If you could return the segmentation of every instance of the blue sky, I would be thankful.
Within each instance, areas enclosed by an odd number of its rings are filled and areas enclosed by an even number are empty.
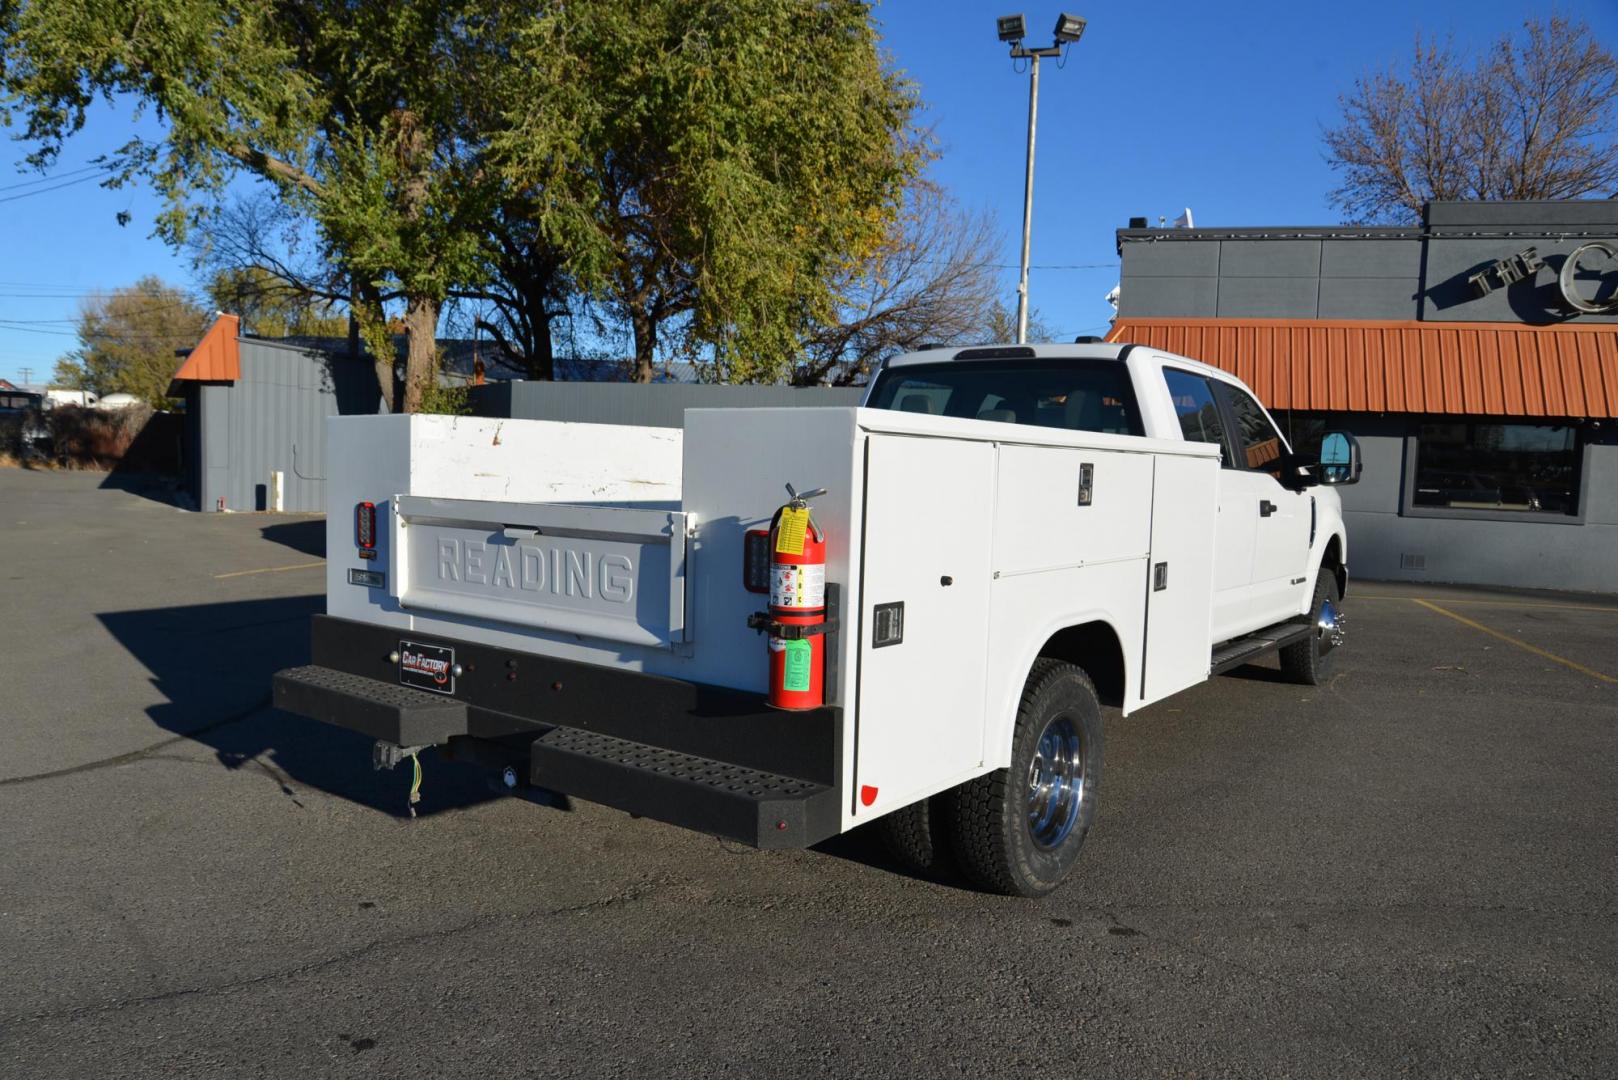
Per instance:
[[[1133,215],[1173,218],[1189,205],[1198,225],[1322,224],[1339,220],[1326,199],[1335,179],[1321,158],[1320,129],[1337,118],[1337,97],[1360,74],[1406,58],[1417,29],[1476,48],[1545,10],[1543,0],[1365,0],[1353,5],[1271,0],[1228,5],[1176,0],[1097,3],[1066,0],[1090,25],[1061,70],[1048,60],[1042,68],[1031,282],[1032,305],[1060,337],[1103,331],[1111,312],[1102,297],[1117,279],[1113,233]],[[68,144],[53,182],[14,169],[26,151],[15,142],[0,143],[0,376],[17,380],[24,366],[43,382],[57,357],[74,346],[73,317],[84,294],[153,274],[191,286],[189,261],[150,237],[158,201],[143,187],[110,191],[75,180],[70,171],[125,140],[132,124],[128,109],[97,109],[84,131]],[[1023,10],[1035,45],[1043,42],[1061,7],[1032,7],[1027,0],[890,0],[876,9],[888,53],[918,84],[942,154],[931,172],[965,206],[994,213],[1003,237],[1004,295],[1014,305],[1019,240],[1028,78],[1014,71],[994,33],[994,16]],[[1618,47],[1618,4],[1611,0],[1571,0],[1556,9],[1585,20],[1608,47]]]

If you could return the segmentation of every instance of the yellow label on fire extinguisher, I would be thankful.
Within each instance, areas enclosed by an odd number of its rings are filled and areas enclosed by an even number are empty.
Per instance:
[[[775,551],[786,554],[801,555],[804,549],[804,542],[809,520],[809,510],[790,507],[783,507],[777,526]]]

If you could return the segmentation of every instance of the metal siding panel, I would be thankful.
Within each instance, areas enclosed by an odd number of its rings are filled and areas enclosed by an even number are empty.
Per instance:
[[[1318,312],[1318,278],[1310,276],[1301,278],[1287,277],[1224,277],[1219,280],[1217,317],[1246,319],[1263,318],[1314,319]]]
[[[1460,406],[1458,411],[1469,413],[1486,413],[1481,370],[1475,334],[1463,330],[1451,335],[1458,360],[1457,369],[1460,392]]]
[[[1306,374],[1301,367],[1307,354],[1307,344],[1308,332],[1305,328],[1293,326],[1285,329],[1286,359],[1284,374],[1288,408],[1308,408],[1309,404],[1306,392]]]
[[[1147,318],[1211,317],[1218,314],[1219,279],[1215,277],[1179,277],[1137,278],[1127,274],[1119,280],[1118,313],[1125,318]]]
[[[1578,338],[1583,335],[1577,335],[1561,343],[1562,347],[1558,350],[1564,373],[1565,385],[1568,391],[1566,416],[1586,416],[1588,399],[1582,353],[1577,344]]]
[[[1510,333],[1497,336],[1494,347],[1501,380],[1503,411],[1509,415],[1523,415],[1526,410],[1526,400],[1521,363],[1516,346],[1515,335]]]
[[[1125,242],[1122,246],[1122,263],[1126,276],[1163,278],[1186,277],[1216,277],[1220,274],[1221,243],[1216,241],[1154,241],[1150,242]]]
[[[1442,360],[1438,350],[1438,333],[1430,329],[1422,329],[1417,332],[1418,355],[1420,359],[1421,383],[1420,411],[1444,412]]]
[[[1345,363],[1345,376],[1344,381],[1347,393],[1348,408],[1352,411],[1365,411],[1367,396],[1366,384],[1368,368],[1366,353],[1366,331],[1362,328],[1350,328],[1344,331]]]
[[[1381,369],[1376,395],[1372,403],[1374,408],[1380,411],[1392,411],[1402,406],[1402,356],[1399,331],[1390,327],[1380,331],[1381,347]]]
[[[1546,392],[1546,407],[1548,415],[1568,415],[1567,388],[1565,384],[1566,374],[1554,343],[1537,334],[1531,339],[1540,363]]]
[[[1379,238],[1326,240],[1321,244],[1320,277],[1373,280],[1394,280],[1406,284],[1409,293],[1418,286],[1421,264],[1421,240],[1416,238]],[[1405,308],[1414,312],[1408,295]],[[1412,317],[1388,315],[1384,318]]]
[[[1416,295],[1419,291],[1419,281],[1416,277],[1400,278],[1323,278],[1319,282],[1318,316],[1323,319],[1409,320],[1417,317]]]
[[[1504,414],[1506,397],[1503,367],[1499,353],[1498,344],[1499,335],[1474,333],[1481,368],[1484,403],[1487,409],[1495,415]]]
[[[1259,239],[1255,240],[1225,240],[1220,243],[1218,273],[1223,278],[1235,277],[1301,279],[1318,277],[1322,259],[1321,241],[1304,239],[1290,240]]]
[[[1603,380],[1602,416],[1618,416],[1618,335],[1601,335],[1596,338],[1596,343]]]
[[[1438,347],[1439,385],[1439,402],[1440,410],[1447,413],[1465,412],[1460,358],[1458,343],[1453,334],[1434,332]]]
[[[1261,402],[1268,403],[1275,401],[1274,359],[1273,330],[1267,326],[1255,330],[1254,371],[1254,381],[1250,384]]]
[[[1251,385],[1253,380],[1253,353],[1255,336],[1255,328],[1249,326],[1237,327],[1235,347],[1231,354],[1234,374],[1246,384]]]
[[[1312,327],[1310,331],[1310,344],[1308,352],[1308,381],[1309,397],[1313,407],[1319,409],[1329,408],[1327,393],[1327,332],[1324,328]]]
[[[1325,385],[1327,392],[1328,408],[1339,410],[1347,407],[1347,382],[1346,331],[1338,326],[1327,330],[1327,363],[1325,377]]]
[[[252,510],[251,489],[245,486],[245,475],[253,463],[254,447],[251,403],[256,394],[257,387],[253,382],[244,380],[233,386],[231,396],[232,446],[232,465],[228,481],[229,486],[228,505],[235,510]]]
[[[1580,416],[1597,416],[1604,412],[1605,398],[1602,385],[1602,373],[1594,335],[1576,334],[1574,343],[1578,350],[1579,366],[1583,390],[1583,401]]]

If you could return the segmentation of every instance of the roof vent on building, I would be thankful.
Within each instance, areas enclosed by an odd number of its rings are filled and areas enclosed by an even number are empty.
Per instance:
[[[1129,217],[1128,228],[1133,229],[1143,229],[1147,228],[1147,218],[1143,216]]]
[[[1104,343],[1104,337],[1093,335],[1079,335],[1074,340],[1074,344],[1097,344]]]

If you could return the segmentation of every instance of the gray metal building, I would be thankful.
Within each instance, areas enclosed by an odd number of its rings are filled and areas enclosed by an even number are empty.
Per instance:
[[[653,384],[516,381],[475,387],[470,394],[474,413],[484,416],[683,428],[683,411],[689,408],[808,406],[857,406],[864,388],[800,388],[781,386],[743,386],[673,383]]]
[[[325,510],[325,419],[331,415],[378,412],[381,404],[369,359],[351,359],[343,349],[326,349],[315,344],[242,337],[236,316],[221,315],[177,371],[173,391],[186,399],[187,485],[199,510],[263,510],[272,507],[272,474],[279,474],[284,511]]]
[[[187,355],[170,391],[186,399],[186,485],[197,507],[204,510],[265,510],[273,506],[272,474],[278,474],[284,511],[325,510],[325,419],[334,415],[375,413],[383,409],[369,357],[353,358],[343,338],[264,339],[241,335],[239,318],[222,314]],[[469,387],[472,406],[477,415],[681,428],[686,408],[856,405],[863,390],[766,386],[720,386],[666,382],[646,386],[617,382],[495,382]],[[511,374],[487,345],[466,341],[442,341],[446,384],[465,384],[486,367],[495,375]],[[617,366],[564,360],[558,366],[579,378],[622,377]]]
[[[1108,338],[1163,348],[1220,366],[1250,383],[1303,450],[1328,429],[1352,430],[1362,443],[1366,466],[1361,484],[1342,490],[1350,531],[1351,567],[1357,576],[1610,592],[1618,589],[1618,201],[1431,203],[1419,228],[1290,227],[1118,230],[1121,270],[1119,316]]]

